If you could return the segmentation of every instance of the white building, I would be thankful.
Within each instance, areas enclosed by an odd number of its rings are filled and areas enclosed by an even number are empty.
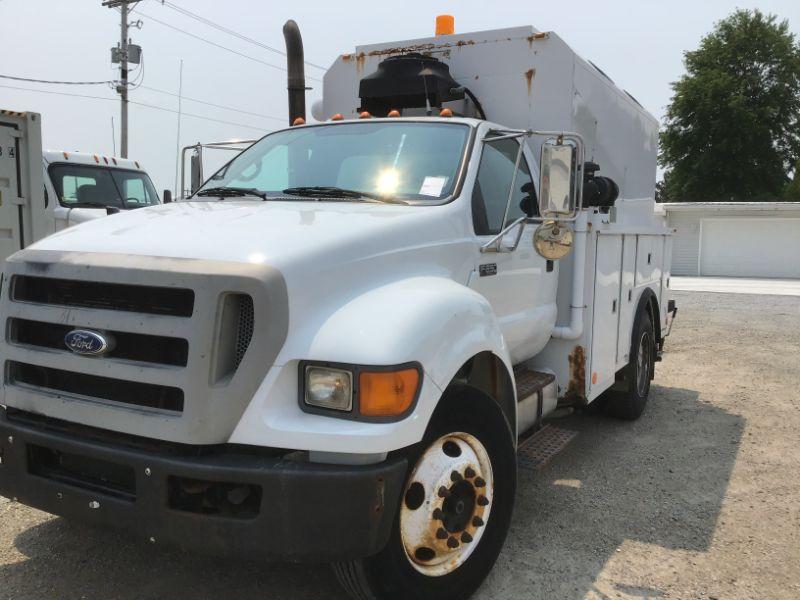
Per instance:
[[[667,203],[658,205],[670,227],[675,230],[672,255],[672,275],[784,278],[800,278],[800,202],[695,202],[691,203]]]

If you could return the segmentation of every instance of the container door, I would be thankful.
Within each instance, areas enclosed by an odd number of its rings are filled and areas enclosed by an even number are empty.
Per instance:
[[[613,384],[615,379],[619,321],[622,256],[622,235],[597,235],[596,264],[592,332],[592,345],[589,393],[589,399],[593,399]]]
[[[21,230],[22,208],[14,201],[22,195],[19,184],[17,160],[18,146],[18,138],[15,134],[18,130],[17,124],[11,121],[0,120],[0,261],[4,261],[9,256],[22,248]]]

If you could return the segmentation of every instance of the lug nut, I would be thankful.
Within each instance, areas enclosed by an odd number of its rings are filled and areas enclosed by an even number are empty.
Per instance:
[[[489,504],[489,500],[484,496],[479,496],[477,500],[477,504],[480,506],[486,506]]]
[[[451,472],[451,476],[450,477],[453,482],[456,482],[462,479],[462,478],[461,474],[457,471],[455,471],[455,470]]]
[[[465,471],[464,476],[465,478],[470,479],[474,478],[476,474],[474,470],[470,467],[467,467]]]
[[[438,491],[438,495],[442,498],[447,498],[450,494],[450,492],[447,487],[441,486]]]
[[[484,479],[480,477],[479,477],[475,479],[474,484],[477,487],[482,488],[486,486],[486,483]]]
[[[433,519],[438,520],[442,520],[444,516],[442,510],[438,508],[437,508],[432,512]]]
[[[447,542],[447,546],[452,549],[453,549],[457,548],[459,544],[458,539],[457,541],[455,537],[449,537],[448,541]]]
[[[465,543],[469,543],[473,541],[473,537],[467,532],[466,531],[462,533],[461,538],[461,542]]]
[[[448,538],[449,536],[447,532],[444,528],[439,528],[436,533],[436,534],[437,539],[443,540]]]
[[[481,517],[477,516],[474,516],[472,520],[472,525],[475,527],[480,527],[484,525],[484,522]]]

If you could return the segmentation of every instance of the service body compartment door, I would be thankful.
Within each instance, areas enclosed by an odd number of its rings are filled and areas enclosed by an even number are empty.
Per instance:
[[[632,336],[632,327],[638,300],[638,295],[635,291],[634,275],[636,258],[637,235],[625,235],[623,239],[620,300],[619,305],[619,327],[616,364],[618,370],[628,363]]]
[[[589,390],[588,399],[592,400],[615,382],[620,306],[620,294],[623,238],[619,235],[597,235],[597,243],[592,332],[592,346]]]
[[[0,118],[0,264],[10,255],[22,248],[20,232],[21,207],[15,203],[20,194],[17,160],[18,144],[17,132],[19,131],[17,124]]]

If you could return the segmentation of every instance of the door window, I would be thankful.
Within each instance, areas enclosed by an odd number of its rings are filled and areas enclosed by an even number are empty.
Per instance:
[[[513,138],[484,143],[478,175],[473,192],[472,203],[474,228],[477,235],[496,235],[506,226],[522,216],[535,216],[537,212],[536,194],[528,165],[524,153],[521,158],[506,220],[503,224],[503,218],[514,173],[516,160],[519,149],[519,142]]]

